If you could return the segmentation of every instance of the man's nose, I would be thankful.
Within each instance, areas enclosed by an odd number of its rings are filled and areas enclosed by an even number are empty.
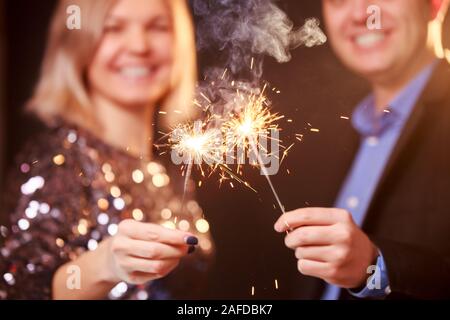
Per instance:
[[[373,5],[375,1],[367,0],[351,0],[352,2],[351,9],[351,13],[350,13],[352,21],[353,22],[357,24],[365,24],[367,23],[368,15],[369,17],[368,10],[369,6]]]

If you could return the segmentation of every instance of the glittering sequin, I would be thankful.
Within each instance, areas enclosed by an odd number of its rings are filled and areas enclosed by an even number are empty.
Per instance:
[[[177,172],[170,173],[168,167],[155,161],[144,161],[106,144],[84,130],[63,123],[49,130],[29,143],[17,159],[17,163],[8,180],[4,214],[10,217],[11,226],[0,226],[0,235],[4,243],[0,250],[0,299],[50,299],[53,273],[62,265],[77,258],[87,250],[95,250],[103,239],[117,233],[119,223],[124,219],[155,223],[191,232],[200,238],[200,247],[195,254],[183,260],[178,269],[164,279],[151,282],[144,286],[135,286],[122,282],[117,284],[104,299],[156,299],[189,298],[202,289],[202,280],[208,267],[213,246],[208,232],[209,226],[198,203],[194,199],[187,202],[184,212],[180,212],[182,196],[180,190],[182,179],[176,177]]]

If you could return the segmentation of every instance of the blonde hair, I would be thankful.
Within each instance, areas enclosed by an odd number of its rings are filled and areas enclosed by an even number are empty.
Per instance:
[[[449,8],[450,4],[450,0],[442,0],[441,7],[435,19],[429,23],[428,34],[428,46],[433,49],[437,57],[441,59],[446,59],[450,64],[450,49],[444,47],[444,41],[443,36],[444,32],[443,27],[445,25],[445,21]]]
[[[67,121],[92,128],[98,124],[94,114],[88,91],[85,75],[88,67],[95,54],[103,33],[104,23],[110,11],[119,0],[60,0],[50,26],[47,49],[45,53],[40,76],[34,93],[28,104],[28,109],[36,114],[47,123],[51,123],[60,118]],[[170,92],[163,99],[160,106],[168,115],[164,121],[167,126],[186,119],[194,114],[192,102],[195,88],[197,67],[196,62],[194,29],[190,14],[185,0],[169,0],[168,4],[172,13],[174,36],[174,60]],[[74,5],[81,9],[81,30],[70,30],[66,26],[67,8]]]

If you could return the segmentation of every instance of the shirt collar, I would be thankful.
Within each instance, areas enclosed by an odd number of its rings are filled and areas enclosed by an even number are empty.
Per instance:
[[[425,68],[412,80],[408,84],[400,93],[386,108],[381,114],[376,112],[374,96],[372,94],[365,98],[356,108],[353,114],[352,123],[354,128],[363,136],[380,136],[389,128],[396,124],[404,124],[409,117],[418,99],[429,79],[437,63],[434,62]]]

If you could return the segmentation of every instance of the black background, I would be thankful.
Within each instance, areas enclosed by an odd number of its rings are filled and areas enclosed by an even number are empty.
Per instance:
[[[281,65],[268,58],[265,64],[264,79],[281,90],[281,94],[272,97],[276,110],[294,121],[283,125],[282,138],[287,145],[295,141],[294,133],[305,133],[304,142],[297,143],[273,180],[287,209],[309,206],[331,205],[336,191],[333,183],[329,183],[328,178],[333,174],[333,151],[346,152],[343,140],[350,127],[349,121],[341,119],[341,115],[349,116],[354,106],[368,91],[364,82],[348,73],[337,61],[331,52],[329,45],[309,49],[302,47],[295,50],[291,62]],[[274,200],[263,177],[255,170],[247,169],[247,177],[259,193],[237,186],[234,190],[227,185],[220,187],[215,179],[207,180],[199,190],[199,199],[211,224],[212,233],[216,243],[216,262],[211,274],[209,291],[200,298],[238,299],[242,298],[273,299],[298,298],[295,279],[298,275],[293,254],[283,246],[283,235],[277,235],[273,230],[273,224],[280,213],[274,206]],[[38,123],[23,113],[23,105],[30,95],[37,78],[45,43],[46,31],[55,0],[6,0],[5,6],[6,44],[6,81],[4,85],[6,96],[5,106],[6,140],[5,163],[10,165],[25,139],[40,129]],[[302,25],[305,18],[321,15],[320,0],[283,0],[278,3],[298,26]],[[309,132],[310,126],[320,129],[319,133]],[[255,297],[250,296],[251,286],[255,286]],[[275,290],[274,279],[279,281],[279,290]],[[212,57],[200,56],[200,65],[203,59],[208,60]]]
[[[295,141],[294,133],[305,133],[304,142],[296,144],[277,176],[273,180],[287,209],[310,205],[331,205],[335,190],[321,190],[321,195],[328,194],[329,202],[316,196],[315,186],[323,186],[328,176],[327,171],[332,169],[330,150],[323,145],[335,148],[342,126],[349,127],[349,122],[341,119],[339,115],[348,115],[355,104],[365,93],[365,84],[344,71],[326,45],[312,49],[300,48],[294,51],[291,62],[281,65],[268,58],[265,63],[264,79],[281,90],[282,94],[272,97],[276,110],[294,120],[292,124],[285,123],[282,138],[288,144]],[[273,232],[273,224],[280,213],[274,206],[274,201],[263,177],[255,170],[246,170],[247,177],[259,194],[239,186],[232,190],[228,185],[220,187],[215,179],[205,181],[198,194],[200,201],[211,224],[212,233],[216,243],[216,261],[211,274],[209,291],[202,298],[238,299],[243,298],[294,298],[293,278],[297,277],[296,262],[292,253],[283,246],[283,237]],[[6,166],[10,166],[27,137],[40,129],[40,125],[32,118],[24,114],[23,106],[30,95],[39,73],[39,68],[45,45],[47,28],[55,1],[7,0],[6,5],[6,33],[7,39],[6,74]],[[303,1],[287,0],[278,3],[298,26],[302,25],[305,19],[312,16],[320,17],[320,1],[314,0]],[[211,56],[199,56],[200,63],[214,59],[213,52]],[[310,133],[309,127],[320,128],[320,133]],[[251,286],[255,286],[255,297],[251,296]],[[275,278],[279,284],[279,289],[275,290]],[[289,176],[286,171],[287,167],[292,172]]]

